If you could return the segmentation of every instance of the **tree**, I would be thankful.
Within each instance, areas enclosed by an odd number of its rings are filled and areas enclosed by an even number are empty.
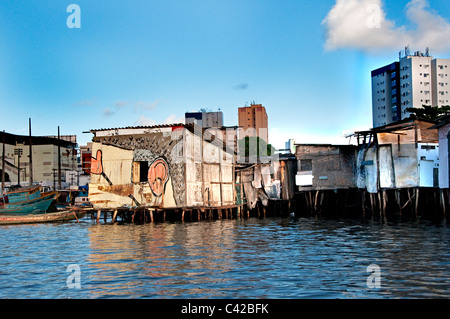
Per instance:
[[[448,105],[440,107],[434,107],[430,105],[422,105],[422,108],[408,108],[405,110],[413,114],[418,118],[420,119],[429,120],[433,121],[438,119],[439,117],[450,114],[450,105]]]
[[[271,144],[267,144],[264,140],[259,137],[251,137],[247,136],[239,140],[239,154],[247,156],[269,156],[275,154],[275,148]],[[266,154],[264,154],[260,154],[260,149],[264,153],[264,150],[266,150]]]

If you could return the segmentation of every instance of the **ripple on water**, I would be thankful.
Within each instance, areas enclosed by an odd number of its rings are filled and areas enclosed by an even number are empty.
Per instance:
[[[296,220],[268,218],[262,219],[209,221],[201,222],[134,225],[126,224],[95,224],[89,219],[69,223],[4,227],[0,227],[0,239],[3,245],[0,255],[0,297],[6,298],[306,298],[450,298],[449,286],[450,270],[449,230],[443,225],[434,225],[421,222],[382,224],[369,221],[346,220],[342,221],[302,218]],[[68,275],[67,266],[74,263],[81,266],[81,289],[68,289],[66,282]],[[381,288],[371,290],[367,286],[369,264],[378,264],[381,271]]]

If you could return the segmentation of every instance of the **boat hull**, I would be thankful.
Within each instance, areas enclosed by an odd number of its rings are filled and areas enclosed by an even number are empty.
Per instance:
[[[0,208],[0,216],[4,214],[12,215],[11,214],[19,215],[38,214],[42,214],[46,212],[55,198],[56,194],[52,193],[33,200],[15,203],[10,203],[6,204]]]
[[[81,210],[70,210],[72,211],[67,211],[52,213],[48,213],[36,215],[37,214],[25,215],[21,216],[17,215],[4,215],[0,216],[0,225],[25,224],[39,223],[54,222],[68,221],[72,220],[77,219],[77,220],[84,217],[87,211]]]

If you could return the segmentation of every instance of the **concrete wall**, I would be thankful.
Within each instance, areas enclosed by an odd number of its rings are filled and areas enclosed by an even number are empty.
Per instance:
[[[298,162],[297,169],[296,184],[299,190],[334,189],[351,188],[356,186],[355,179],[356,157],[356,147],[352,145],[342,145],[296,144],[296,155]],[[312,166],[312,171],[304,171],[304,160],[311,160]],[[311,185],[308,184],[311,180]]]

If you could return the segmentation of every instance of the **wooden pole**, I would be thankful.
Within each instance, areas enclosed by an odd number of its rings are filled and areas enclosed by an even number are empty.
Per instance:
[[[100,214],[101,214],[101,210],[97,210],[97,214],[96,218],[97,220],[97,224],[99,224]]]
[[[415,208],[415,213],[417,219],[418,213],[419,197],[419,188],[416,188],[415,192],[416,192]]]
[[[60,191],[62,189],[61,182],[61,160],[60,143],[60,128],[58,125],[58,187]]]
[[[118,211],[119,210],[115,209],[114,212],[112,219],[112,222],[115,222],[116,220],[117,215]]]
[[[3,130],[3,137],[2,154],[2,176],[1,174],[2,179],[1,194],[5,193],[4,192],[5,186],[5,130]]]
[[[75,210],[72,210],[74,216],[77,221],[78,224],[79,222],[79,221]]]
[[[29,165],[30,181],[30,185],[34,184],[33,183],[33,167],[32,150],[32,141],[31,124],[31,118],[29,118]]]
[[[363,190],[365,189],[361,190],[362,207],[363,217],[364,219],[365,217],[365,190]]]

